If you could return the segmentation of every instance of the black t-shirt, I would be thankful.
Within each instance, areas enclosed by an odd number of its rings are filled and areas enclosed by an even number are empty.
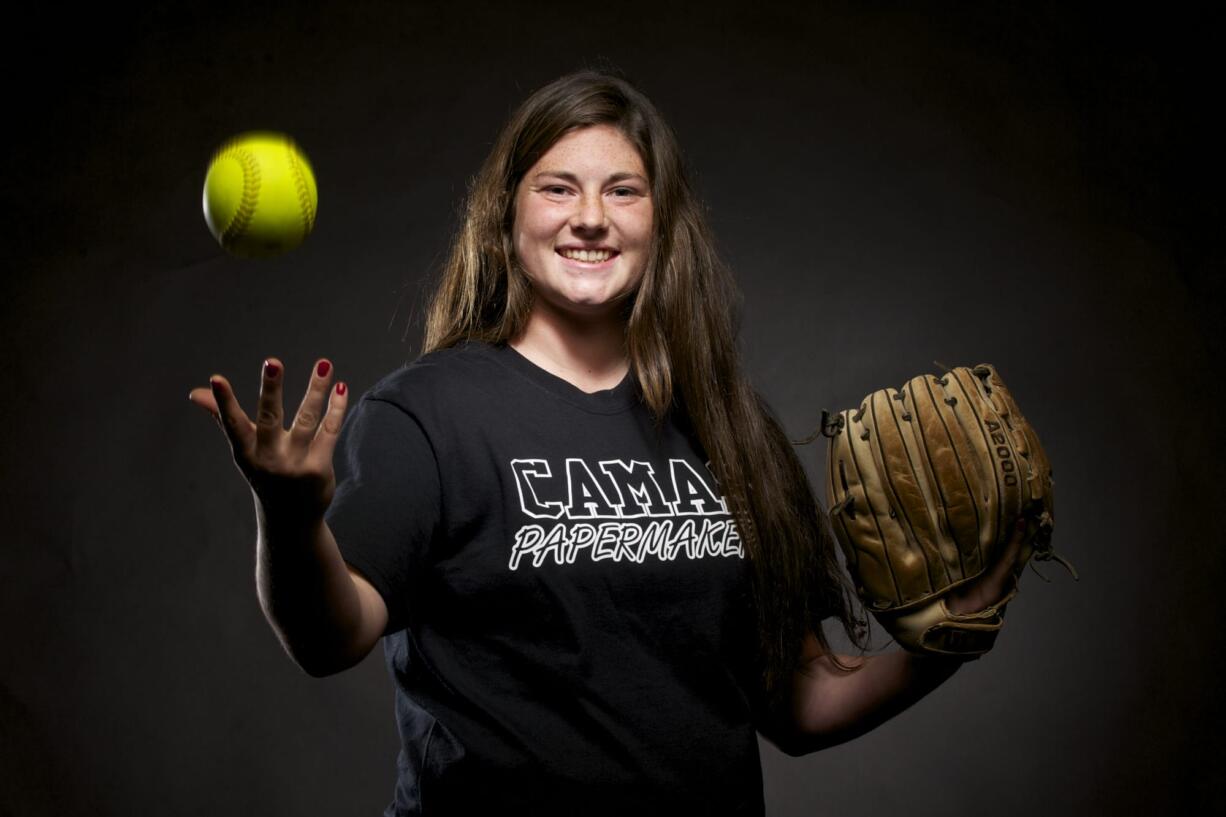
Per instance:
[[[613,389],[589,394],[540,368],[509,346],[471,342],[427,355],[384,378],[353,407],[342,430],[335,459],[339,486],[326,518],[345,560],[377,587],[390,611],[384,649],[396,692],[396,712],[402,744],[395,797],[386,815],[467,815],[485,808],[541,814],[763,814],[762,781],[753,717],[756,685],[754,622],[744,548],[700,447],[671,420],[657,433],[631,374]]]

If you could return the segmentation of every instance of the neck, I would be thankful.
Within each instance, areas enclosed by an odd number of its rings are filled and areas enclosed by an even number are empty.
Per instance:
[[[610,388],[622,380],[629,367],[625,343],[625,323],[619,318],[581,318],[552,308],[539,299],[533,308],[524,331],[509,344],[527,358],[539,366],[585,390]]]

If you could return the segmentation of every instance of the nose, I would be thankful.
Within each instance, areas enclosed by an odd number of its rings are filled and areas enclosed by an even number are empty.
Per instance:
[[[592,195],[585,195],[581,197],[576,210],[572,218],[572,229],[600,230],[607,226],[605,210],[602,196],[598,193]]]

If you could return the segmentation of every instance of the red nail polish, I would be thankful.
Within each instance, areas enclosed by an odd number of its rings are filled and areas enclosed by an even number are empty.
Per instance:
[[[224,382],[222,380],[214,378],[210,378],[210,386],[215,390],[219,392],[224,392],[225,390]]]
[[[347,388],[346,384],[343,382],[338,382],[336,389],[338,395],[345,395]]]
[[[331,368],[331,364],[327,361],[320,361],[317,366],[316,373],[318,377],[323,377],[327,376]]]
[[[274,378],[278,376],[280,372],[280,366],[274,362],[270,361],[265,361],[265,373],[268,378]]]

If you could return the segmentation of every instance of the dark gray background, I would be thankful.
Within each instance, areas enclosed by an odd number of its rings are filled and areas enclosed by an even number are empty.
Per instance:
[[[264,356],[281,355],[295,405],[316,357],[328,355],[356,395],[418,351],[421,295],[447,247],[466,185],[508,112],[541,83],[601,58],[624,68],[677,128],[719,238],[746,294],[742,342],[748,370],[796,439],[810,433],[823,407],[835,408],[943,363],[995,362],[1045,441],[1057,474],[1057,545],[1083,573],[1079,584],[1048,565],[1051,585],[1028,573],[997,649],[897,719],[855,742],[798,760],[762,748],[770,815],[1139,814],[1221,809],[1220,581],[1221,365],[1220,133],[1208,114],[1221,103],[1209,47],[1216,21],[1168,6],[1150,16],[1096,15],[1049,3],[927,5],[746,3],[733,11],[704,4],[304,3],[186,3],[137,11],[41,9],[31,24],[8,29],[8,145],[3,155],[4,535],[0,578],[0,814],[377,815],[392,792],[395,748],[390,689],[378,652],[352,671],[321,681],[302,675],[282,652],[256,606],[251,501],[216,428],[185,396],[215,371],[229,375],[250,407]],[[306,148],[320,183],[318,228],[304,247],[276,261],[247,263],[223,255],[203,225],[199,196],[210,151],[228,135],[257,127],[288,131]],[[817,445],[803,450],[820,491]]]

